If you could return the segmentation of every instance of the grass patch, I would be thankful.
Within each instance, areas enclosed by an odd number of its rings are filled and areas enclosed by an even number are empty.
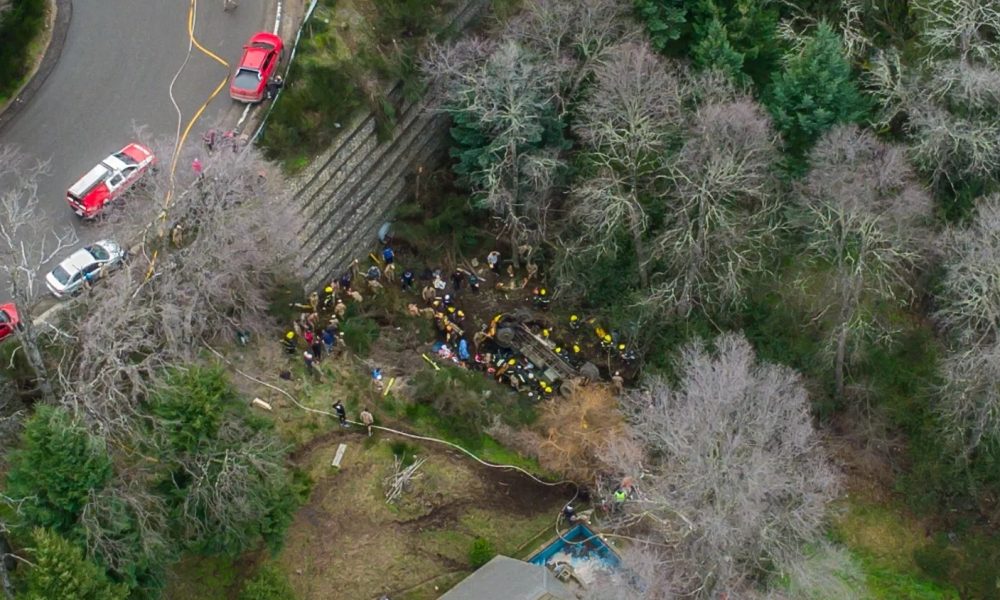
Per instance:
[[[0,16],[0,38],[3,42],[0,46],[0,97],[9,98],[12,93],[17,90],[31,69],[34,57],[34,52],[37,48],[34,43],[43,29],[45,22],[46,0],[14,0],[10,8]]]
[[[957,591],[946,582],[936,581],[920,567],[929,544],[923,533],[921,523],[906,519],[900,511],[883,506],[855,501],[846,505],[844,512],[835,522],[833,536],[835,540],[845,545],[859,560],[866,576],[867,587],[873,598],[888,600],[902,598],[934,600],[959,598]]]
[[[231,558],[216,556],[198,556],[186,556],[172,567],[168,586],[164,593],[164,600],[217,600],[221,598],[228,598],[238,583],[238,572],[236,564]]]
[[[380,139],[390,138],[396,121],[396,107],[384,93],[394,82],[401,81],[412,96],[418,94],[420,78],[414,58],[425,40],[438,34],[444,26],[451,3],[428,2],[424,0],[322,0],[304,29],[295,60],[288,74],[286,86],[270,114],[261,144],[267,157],[281,162],[288,173],[299,172],[307,166],[311,156],[323,149],[363,111],[373,111],[376,116]]]

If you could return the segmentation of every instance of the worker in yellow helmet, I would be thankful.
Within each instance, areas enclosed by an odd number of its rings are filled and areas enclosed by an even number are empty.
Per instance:
[[[324,289],[324,293],[323,302],[322,306],[324,311],[330,311],[334,309],[336,299],[334,289],[331,285],[327,285]]]
[[[579,329],[580,325],[580,319],[576,314],[572,314],[569,319],[569,324],[571,329],[575,330]]]
[[[293,355],[297,353],[296,333],[290,330],[286,332],[285,337],[283,343],[286,353]]]
[[[611,334],[605,334],[601,341],[601,347],[606,350],[610,351],[613,347],[613,342]]]

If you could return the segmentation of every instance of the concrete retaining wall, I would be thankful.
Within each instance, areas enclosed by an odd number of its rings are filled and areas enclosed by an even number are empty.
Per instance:
[[[417,170],[429,171],[439,166],[446,157],[448,118],[428,110],[422,101],[411,102],[403,99],[397,85],[389,94],[389,99],[396,111],[396,124],[389,139],[381,143],[377,138],[375,114],[360,115],[347,125],[328,150],[318,157],[294,183],[294,201],[301,206],[309,221],[302,233],[307,289],[319,288],[346,269],[354,258],[362,258],[377,245],[377,228],[391,217],[393,209],[410,194]],[[453,16],[452,29],[463,29],[482,15],[489,6],[489,0],[469,0]]]

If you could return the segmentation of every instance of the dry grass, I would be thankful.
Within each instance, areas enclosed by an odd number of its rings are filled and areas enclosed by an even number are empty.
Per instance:
[[[419,448],[416,454],[429,459],[420,469],[424,474],[395,506],[385,503],[381,481],[391,469],[392,454],[387,440],[370,442],[358,435],[337,433],[300,457],[300,464],[316,482],[310,501],[300,510],[286,537],[285,547],[276,560],[288,574],[301,600],[340,598],[373,598],[384,593],[395,599],[435,598],[469,572],[467,553],[475,537],[488,538],[500,552],[511,553],[553,519],[564,499],[554,494],[525,510],[525,503],[507,501],[508,494],[520,492],[462,459],[434,448]],[[349,445],[340,471],[329,466],[338,444],[341,440]]]

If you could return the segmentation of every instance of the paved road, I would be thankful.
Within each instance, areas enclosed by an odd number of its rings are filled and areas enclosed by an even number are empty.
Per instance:
[[[62,56],[46,82],[21,113],[0,132],[0,143],[17,145],[28,154],[50,162],[50,174],[39,182],[40,206],[46,220],[55,228],[75,227],[82,242],[100,237],[100,227],[78,221],[65,202],[66,188],[101,159],[133,138],[134,125],[144,125],[155,138],[173,138],[178,128],[178,116],[169,96],[169,84],[188,54],[188,0],[73,0],[73,15]],[[273,0],[242,0],[236,11],[224,13],[221,0],[196,0],[194,35],[201,45],[231,64],[238,60],[243,42],[256,30],[272,30],[274,17]],[[195,48],[172,89],[183,115],[183,128],[229,72],[226,68]],[[205,109],[185,143],[199,144],[201,131],[219,123],[235,124],[243,108],[230,100],[226,88]],[[4,286],[0,291],[0,302],[9,297]]]

